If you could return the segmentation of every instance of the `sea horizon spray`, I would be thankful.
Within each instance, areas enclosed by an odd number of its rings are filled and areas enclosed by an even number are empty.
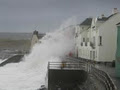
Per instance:
[[[5,67],[0,67],[0,90],[35,90],[39,88],[40,88],[41,85],[45,84],[45,78],[47,71],[47,66],[49,61],[62,61],[62,58],[66,56],[71,52],[74,52],[74,45],[75,47],[74,36],[75,29],[74,25],[76,24],[74,19],[69,19],[68,21],[64,23],[61,27],[53,32],[47,33],[40,41],[41,43],[34,44],[36,45],[31,49],[30,54],[26,55],[24,57],[22,62],[14,64],[10,64],[3,66]]]

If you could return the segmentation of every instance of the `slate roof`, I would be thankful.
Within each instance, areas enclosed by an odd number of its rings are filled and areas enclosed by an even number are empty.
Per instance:
[[[96,20],[100,21],[104,21],[108,20],[108,17],[102,17],[104,18],[99,18]]]
[[[87,18],[79,25],[91,25],[92,21],[92,18]],[[106,21],[110,18],[117,14],[118,13],[114,14],[113,14],[107,17],[98,18],[97,20],[100,21]]]
[[[87,18],[79,25],[91,25],[92,21],[92,18]]]
[[[108,17],[108,19],[117,14],[117,13],[113,14]]]
[[[98,17],[98,21],[106,21],[113,16],[117,14],[116,12],[115,14],[113,14],[107,17],[99,18]]]
[[[116,25],[120,25],[120,22],[116,24]]]

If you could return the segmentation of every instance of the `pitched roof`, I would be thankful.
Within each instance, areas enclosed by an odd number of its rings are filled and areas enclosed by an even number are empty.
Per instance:
[[[116,25],[120,25],[120,22],[116,24]]]
[[[92,21],[92,18],[87,18],[79,25],[91,25]]]
[[[106,21],[110,18],[117,14],[116,12],[115,14],[113,14],[107,17],[98,18],[98,21]]]
[[[108,17],[101,17],[103,18],[99,18],[96,20],[100,21],[104,21],[108,20]]]
[[[113,14],[108,17],[108,19],[117,14],[117,13]]]
[[[98,21],[106,21],[110,18],[117,14],[116,12],[115,14],[113,14],[107,17],[98,18]]]

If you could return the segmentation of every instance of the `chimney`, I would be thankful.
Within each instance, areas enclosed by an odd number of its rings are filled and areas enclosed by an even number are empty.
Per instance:
[[[112,14],[114,14],[118,13],[118,9],[116,8],[114,8],[112,12]]]
[[[101,18],[104,18],[105,17],[103,13],[101,16]]]

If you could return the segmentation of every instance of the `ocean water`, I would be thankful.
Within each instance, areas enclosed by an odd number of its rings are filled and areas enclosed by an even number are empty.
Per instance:
[[[70,26],[73,25],[77,24],[76,23],[74,18],[72,18],[63,23],[60,27],[60,28],[50,33],[47,33],[41,40],[40,39],[41,43],[36,44],[32,49],[30,53],[30,54],[24,56],[23,61],[19,63],[9,64],[5,65],[4,67],[0,67],[0,90],[36,90],[41,87],[40,86],[45,84],[45,78],[47,70],[47,66],[49,61],[62,61],[62,58],[69,54],[69,52],[73,52],[74,54],[74,48],[75,44],[74,39],[74,33],[75,29],[74,26]]]
[[[30,39],[31,39],[32,35],[32,31],[31,33],[15,33],[11,32],[13,33],[7,32],[0,32],[0,39],[11,39],[18,40],[25,39],[23,40]]]
[[[2,49],[4,50],[0,50],[0,59],[3,60],[1,59],[6,59],[11,57],[17,54],[17,49],[16,51],[14,50],[5,49],[7,50]]]

